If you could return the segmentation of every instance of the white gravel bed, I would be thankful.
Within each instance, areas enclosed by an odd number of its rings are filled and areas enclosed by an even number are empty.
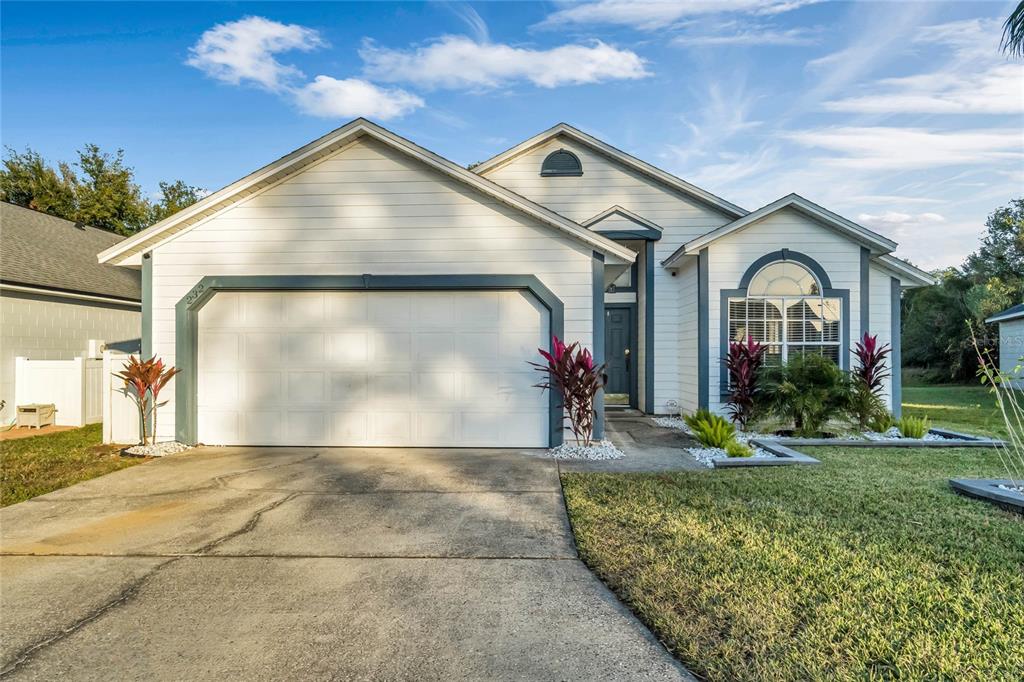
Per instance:
[[[602,440],[589,446],[578,445],[574,442],[568,442],[545,451],[543,455],[553,459],[568,460],[612,460],[624,458],[624,453],[620,450],[609,440]]]
[[[861,434],[865,439],[873,441],[892,441],[909,440],[904,438],[897,427],[892,427],[883,433],[867,431]],[[919,440],[928,441],[937,441],[956,440],[951,438],[928,432]]]
[[[147,445],[137,445],[125,449],[124,453],[129,455],[151,457],[159,457],[176,454],[190,449],[190,446],[174,441],[169,441]]]
[[[720,448],[701,448],[688,448],[687,451],[700,463],[709,468],[714,468],[714,460],[723,460],[734,459],[738,460],[749,459],[757,459],[776,458],[776,455],[760,448],[753,447],[754,454],[749,458],[729,457],[725,450]]]
[[[1014,487],[1009,485],[1003,484],[999,484],[995,487],[1008,492],[1020,494],[1024,494],[1024,487]]]

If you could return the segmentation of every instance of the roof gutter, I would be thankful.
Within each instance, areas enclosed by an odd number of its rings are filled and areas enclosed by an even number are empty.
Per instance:
[[[114,304],[140,308],[142,308],[142,302],[138,300],[127,299],[91,294],[80,293],[42,287],[36,287],[4,283],[0,283],[0,290],[6,290],[24,293],[30,293],[81,300]]]

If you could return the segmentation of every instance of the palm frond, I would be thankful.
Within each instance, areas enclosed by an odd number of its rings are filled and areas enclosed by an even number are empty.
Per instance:
[[[1024,0],[1022,0],[1007,19],[1003,26],[1003,34],[1000,46],[1002,50],[1012,57],[1024,57]]]

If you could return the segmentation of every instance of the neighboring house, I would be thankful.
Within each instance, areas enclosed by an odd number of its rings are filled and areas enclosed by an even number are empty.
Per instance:
[[[86,226],[5,202],[0,202],[0,377],[0,397],[6,402],[0,420],[8,424],[15,418],[15,357],[21,356],[36,360],[68,360],[86,355],[90,340],[113,343],[140,338],[141,318],[140,273],[136,270],[99,264],[96,255],[125,239],[114,233]]]
[[[355,120],[100,254],[101,262],[143,269],[144,352],[154,352],[183,370],[165,393],[171,402],[160,415],[160,437],[213,444],[544,447],[562,441],[562,420],[557,401],[534,388],[538,375],[526,365],[553,335],[581,343],[609,365],[611,399],[657,414],[721,407],[725,385],[720,359],[730,339],[752,334],[770,344],[774,357],[813,349],[850,366],[850,345],[865,329],[894,345],[895,382],[886,385],[886,400],[899,412],[899,299],[903,289],[933,283],[927,274],[891,255],[897,244],[793,194],[751,213],[562,123],[469,171],[366,120]]]
[[[999,323],[999,347],[1000,371],[1006,375],[1015,376],[1014,385],[1024,388],[1024,343],[1024,303],[1009,308],[986,319],[986,323]]]

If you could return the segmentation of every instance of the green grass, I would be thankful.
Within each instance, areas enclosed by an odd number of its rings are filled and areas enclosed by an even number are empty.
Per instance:
[[[562,481],[581,556],[694,673],[711,680],[1019,680],[1024,666],[1024,517],[951,493],[947,478],[1003,476],[997,452],[986,449],[916,450],[893,449],[849,450],[822,448],[812,451],[824,466],[658,474],[565,474]]]
[[[102,424],[94,424],[75,430],[21,439],[0,442],[0,506],[8,506],[57,489],[141,463],[145,459],[118,456],[118,446],[102,446]]]
[[[939,426],[979,435],[1006,436],[1004,423],[989,388],[976,384],[958,385],[913,385],[903,387],[903,414],[911,416],[928,416],[934,426]]]

